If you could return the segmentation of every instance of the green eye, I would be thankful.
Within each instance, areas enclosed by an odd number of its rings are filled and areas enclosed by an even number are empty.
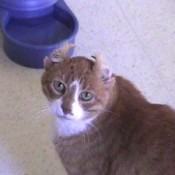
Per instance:
[[[79,97],[80,99],[80,100],[84,101],[88,101],[92,100],[93,96],[93,94],[89,92],[82,92]]]
[[[53,83],[54,89],[58,92],[62,94],[65,93],[65,89],[66,89],[64,84],[59,81],[54,81]]]

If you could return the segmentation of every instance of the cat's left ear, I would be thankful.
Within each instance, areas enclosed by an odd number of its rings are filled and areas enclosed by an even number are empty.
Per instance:
[[[110,91],[113,86],[114,86],[116,81],[115,78],[115,77],[112,72],[108,67],[103,67],[101,70],[101,78],[104,83],[105,88]]]
[[[112,71],[107,67],[103,67],[105,68],[102,68],[101,73],[101,77],[103,81],[107,83],[108,82],[112,79],[112,75],[113,75]]]
[[[100,76],[100,77],[105,83],[109,82],[112,78],[113,73],[112,72],[108,67],[104,66],[103,62],[102,64],[103,60],[103,56],[101,54],[97,54],[91,57],[94,59],[94,64],[93,69],[96,73],[96,74]]]

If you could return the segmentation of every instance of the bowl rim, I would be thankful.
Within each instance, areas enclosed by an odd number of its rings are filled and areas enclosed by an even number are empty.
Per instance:
[[[45,2],[42,1],[44,0],[36,0],[34,4],[34,2],[32,3],[33,0],[28,1],[26,0],[21,0],[21,2],[13,0],[14,1],[10,0],[8,1],[6,0],[1,0],[0,5],[0,7],[10,10],[21,11],[30,11],[43,9],[47,7],[52,6],[54,4],[58,1],[60,0],[45,0]]]
[[[75,15],[66,11],[63,8],[59,7],[55,7],[60,9],[55,9],[54,7],[53,11],[56,10],[61,10],[65,12],[69,17],[74,22],[72,31],[71,32],[66,39],[64,39],[60,41],[58,41],[58,43],[49,44],[45,44],[41,45],[43,44],[35,45],[29,44],[29,43],[18,40],[10,35],[6,30],[6,26],[8,23],[8,22],[12,17],[10,15],[10,11],[6,17],[6,21],[5,19],[1,25],[1,29],[6,38],[14,43],[18,45],[22,45],[21,46],[30,48],[35,49],[46,49],[56,47],[61,44],[67,42],[65,41],[70,40],[74,38],[78,31],[79,26],[77,18],[74,16]],[[53,13],[52,11],[51,13]]]

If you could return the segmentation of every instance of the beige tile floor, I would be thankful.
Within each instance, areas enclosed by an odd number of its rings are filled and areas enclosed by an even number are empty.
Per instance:
[[[169,104],[175,108],[175,19],[175,1],[171,0],[167,1],[163,0],[158,0],[154,1],[150,0],[110,0],[106,1],[96,0],[92,1],[82,0],[66,0],[67,3],[75,13],[80,23],[80,29],[76,41],[77,47],[74,55],[82,55],[89,56],[95,52],[102,52],[107,62],[111,68],[116,74],[125,76],[136,84],[136,85],[149,100],[154,103],[164,103]],[[52,118],[49,113],[44,111],[48,103],[41,92],[40,79],[43,70],[36,70],[22,67],[14,63],[6,57],[3,51],[2,44],[2,37],[0,34],[0,175],[65,175],[64,169],[61,164],[55,152],[51,141],[52,125],[53,116]]]

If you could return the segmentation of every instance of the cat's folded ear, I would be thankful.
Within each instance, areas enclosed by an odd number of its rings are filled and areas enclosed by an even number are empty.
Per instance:
[[[112,70],[111,72],[110,68],[106,67],[103,67],[101,70],[101,79],[103,80],[105,88],[108,90],[109,90],[114,86],[116,81],[114,76],[113,75]]]
[[[63,47],[55,50],[49,55],[51,56],[46,56],[44,59],[44,67],[46,70],[56,64],[64,60],[64,59],[68,59],[69,58],[69,54],[70,50],[74,48],[75,46],[76,45],[66,43]]]
[[[44,59],[43,65],[44,63],[44,68],[47,70],[48,69],[54,65],[54,63],[50,57],[46,56]]]
[[[108,68],[105,64],[105,67],[103,62],[102,64],[103,61],[102,56],[101,54],[97,54],[97,55],[91,57],[94,58],[94,66],[93,68],[97,75],[99,75],[102,80],[106,83],[110,81],[112,77],[113,74],[109,67]]]
[[[107,67],[103,67],[101,71],[101,77],[104,82],[107,82],[111,80],[113,74],[111,70]]]

